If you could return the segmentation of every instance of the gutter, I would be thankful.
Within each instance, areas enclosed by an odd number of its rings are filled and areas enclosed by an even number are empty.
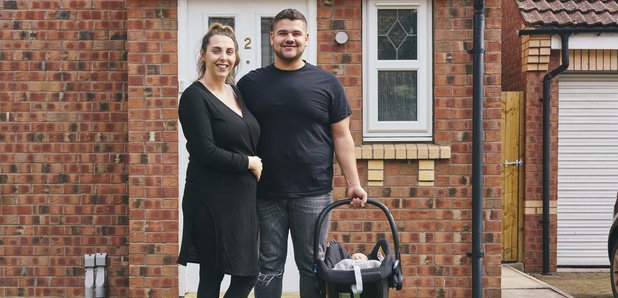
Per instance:
[[[519,35],[531,35],[550,34],[554,34],[569,33],[567,34],[576,33],[618,33],[618,27],[593,27],[571,28],[560,28],[544,27],[540,27],[537,29],[525,29],[519,30]]]
[[[543,162],[542,170],[543,182],[543,202],[542,229],[543,233],[542,237],[543,241],[543,275],[550,275],[549,265],[550,267],[550,234],[549,205],[550,201],[549,196],[550,188],[549,184],[550,176],[550,121],[551,79],[568,69],[569,63],[569,38],[572,33],[605,33],[618,32],[618,28],[591,27],[585,28],[548,28],[529,29],[519,30],[519,35],[559,34],[561,41],[562,64],[545,75],[543,79]]]
[[[483,219],[482,215],[483,159],[483,149],[482,145],[483,139],[483,100],[484,86],[483,82],[484,72],[484,24],[485,20],[483,0],[474,0],[473,48],[473,115],[472,148],[472,258],[472,297],[477,298],[482,298],[482,260],[484,254],[482,248],[482,225]]]

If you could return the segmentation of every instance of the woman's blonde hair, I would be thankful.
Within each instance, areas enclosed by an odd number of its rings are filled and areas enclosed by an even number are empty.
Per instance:
[[[235,83],[235,76],[238,66],[240,62],[240,57],[238,51],[238,45],[235,34],[234,29],[230,26],[219,23],[213,23],[209,28],[207,32],[202,39],[201,47],[197,65],[198,71],[198,79],[202,78],[206,71],[206,67],[205,63],[202,58],[206,51],[211,37],[215,35],[219,35],[226,36],[232,39],[234,43],[235,49],[235,62],[232,70],[226,79],[226,82],[231,83]]]

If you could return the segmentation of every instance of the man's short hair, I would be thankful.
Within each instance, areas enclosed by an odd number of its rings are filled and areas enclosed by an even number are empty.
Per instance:
[[[298,10],[292,8],[288,8],[281,11],[274,17],[271,28],[271,31],[274,30],[274,27],[277,22],[284,19],[287,19],[292,21],[297,20],[301,20],[305,25],[306,27],[307,23],[305,16]]]

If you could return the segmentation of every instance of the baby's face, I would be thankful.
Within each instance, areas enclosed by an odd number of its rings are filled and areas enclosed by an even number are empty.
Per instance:
[[[351,257],[352,260],[368,260],[368,258],[365,254],[359,253],[354,253]]]

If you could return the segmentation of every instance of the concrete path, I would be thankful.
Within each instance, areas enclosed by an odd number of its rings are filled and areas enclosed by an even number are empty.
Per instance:
[[[565,297],[572,298],[574,297],[543,282],[508,265],[502,265],[501,293],[503,298],[537,298],[541,297],[546,298],[561,298]]]

